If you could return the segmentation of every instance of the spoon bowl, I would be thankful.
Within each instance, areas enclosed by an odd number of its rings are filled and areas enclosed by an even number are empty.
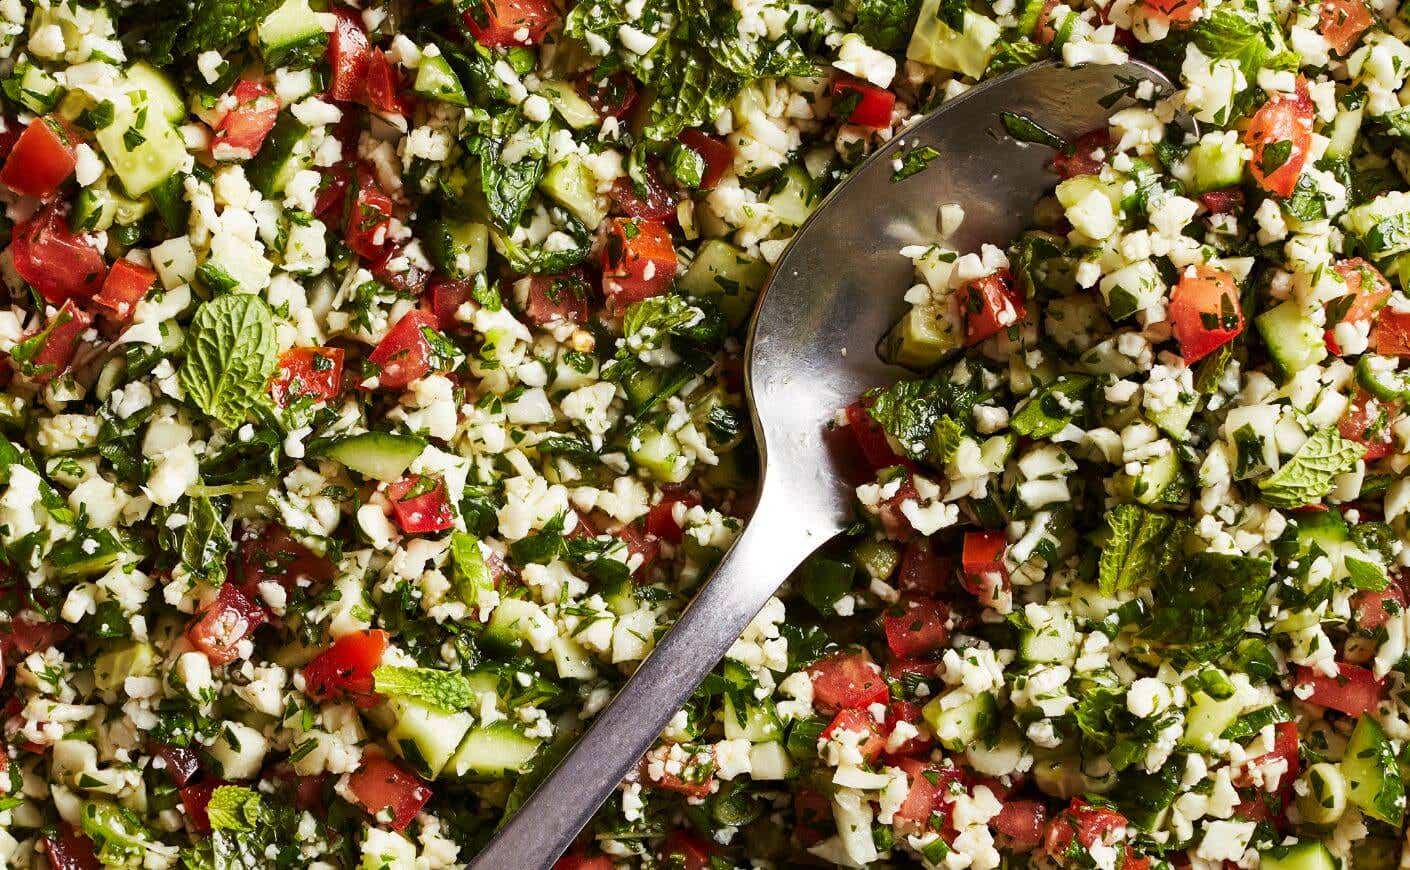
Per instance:
[[[686,611],[565,757],[470,865],[481,870],[549,868],[801,560],[843,529],[850,521],[853,492],[836,470],[823,436],[838,411],[867,389],[909,374],[879,358],[875,345],[904,310],[903,293],[914,281],[913,263],[899,252],[905,246],[940,241],[939,206],[954,203],[964,208],[965,220],[944,242],[956,250],[976,249],[985,242],[1003,245],[1030,223],[1033,204],[1056,180],[1047,167],[1051,149],[1017,141],[1004,132],[999,113],[1016,113],[1067,139],[1105,125],[1115,106],[1102,100],[1150,80],[1162,92],[1170,82],[1144,63],[1068,68],[1048,61],[1000,76],[950,100],[879,149],[829,195],[796,234],[764,287],[750,329],[745,372],[762,472],[758,504],[745,529]],[[896,162],[915,147],[937,152],[921,172],[893,182]]]

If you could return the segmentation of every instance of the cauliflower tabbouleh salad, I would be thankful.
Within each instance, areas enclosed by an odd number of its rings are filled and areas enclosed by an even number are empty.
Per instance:
[[[903,251],[917,266],[907,312],[880,346],[917,375],[858,396],[829,433],[857,490],[857,523],[791,577],[557,866],[563,868],[923,864],[933,868],[1389,870],[1401,859],[1410,741],[1407,588],[1410,463],[1410,295],[1410,25],[1392,0],[1113,0],[841,0],[813,5],[772,0],[476,0],[468,4],[323,0],[0,0],[0,196],[5,203],[0,420],[0,861],[12,867],[439,868],[465,864],[648,653],[747,519],[755,473],[740,379],[742,329],[771,264],[826,190],[911,119],[989,76],[1049,57],[1070,65],[1147,59],[1177,83],[1170,95],[1133,82],[1106,127],[1069,142],[1016,115],[1002,119],[1008,133],[1052,152],[1054,193],[1035,204],[1031,231],[970,252],[945,247],[964,209],[938,202],[937,243]],[[921,148],[895,162],[898,184],[936,157]]]

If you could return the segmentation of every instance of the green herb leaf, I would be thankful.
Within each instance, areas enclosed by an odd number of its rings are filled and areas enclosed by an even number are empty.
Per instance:
[[[1183,539],[1190,527],[1187,522],[1131,504],[1121,504],[1108,513],[1107,522],[1110,536],[1099,557],[1099,586],[1103,595],[1112,596],[1116,591],[1130,588],[1143,581],[1154,580],[1166,574],[1179,560]]]
[[[936,158],[940,156],[940,152],[929,145],[907,149],[900,158],[901,164],[900,168],[894,170],[890,178],[893,183],[900,182],[921,172]]]
[[[467,678],[460,673],[429,668],[380,665],[373,672],[375,690],[382,694],[395,696],[410,697],[447,712],[455,712],[467,709],[477,703],[478,695]]]
[[[1001,122],[1009,136],[1020,142],[1046,145],[1058,150],[1065,150],[1069,145],[1063,138],[1048,130],[1026,115],[1006,111],[1000,113]]]
[[[1331,492],[1336,477],[1354,469],[1365,452],[1365,447],[1342,437],[1334,425],[1314,433],[1283,466],[1270,476],[1259,481],[1263,501],[1272,506],[1282,508],[1293,508],[1318,502]]]
[[[203,303],[196,312],[186,338],[186,358],[179,372],[179,381],[188,399],[207,415],[230,427],[235,427],[244,421],[256,407],[266,403],[266,384],[276,365],[277,349],[272,311],[260,297],[246,294],[227,294]]]
[[[1249,620],[1258,612],[1271,578],[1272,563],[1268,560],[1214,552],[1199,552],[1187,558],[1182,569],[1158,579],[1154,587],[1153,621],[1149,632],[1142,635],[1182,649],[1184,654],[1197,661],[1211,661],[1223,655],[1238,643]]]
[[[258,793],[248,788],[239,786],[220,786],[213,791],[207,809],[207,813],[212,830],[251,831],[259,824],[263,813],[262,801]]]
[[[209,498],[202,496],[190,498],[186,523],[183,529],[181,548],[181,560],[186,569],[194,576],[213,586],[220,586],[225,581],[225,557],[233,548],[233,542],[220,514]]]

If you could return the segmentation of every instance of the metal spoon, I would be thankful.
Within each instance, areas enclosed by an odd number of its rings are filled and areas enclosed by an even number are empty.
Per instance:
[[[1053,152],[1049,148],[1021,143],[1004,133],[999,112],[1019,113],[1061,136],[1072,137],[1105,125],[1113,107],[1100,105],[1102,98],[1150,79],[1161,92],[1171,86],[1158,72],[1140,63],[1071,69],[1048,62],[1008,73],[956,97],[882,147],[829,195],[791,241],[762,294],[750,330],[745,373],[763,475],[758,503],[752,519],[688,608],[568,754],[469,866],[482,870],[550,867],[795,567],[848,524],[853,494],[834,472],[822,435],[837,411],[868,389],[907,374],[879,359],[873,348],[902,311],[902,293],[914,282],[912,262],[898,253],[903,246],[936,242],[938,206],[958,202],[967,216],[947,244],[964,252],[986,242],[1002,245],[1029,224],[1034,202],[1057,180],[1045,167]],[[931,146],[939,153],[921,173],[893,183],[893,162],[912,147]]]

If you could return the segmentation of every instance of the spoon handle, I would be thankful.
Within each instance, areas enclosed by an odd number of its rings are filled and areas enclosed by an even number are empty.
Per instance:
[[[804,527],[804,518],[780,496],[772,496],[766,482],[757,509],[745,529],[680,618],[554,770],[470,864],[472,870],[532,870],[551,867],[615,787],[658,737],[661,731],[794,568],[825,539]]]

